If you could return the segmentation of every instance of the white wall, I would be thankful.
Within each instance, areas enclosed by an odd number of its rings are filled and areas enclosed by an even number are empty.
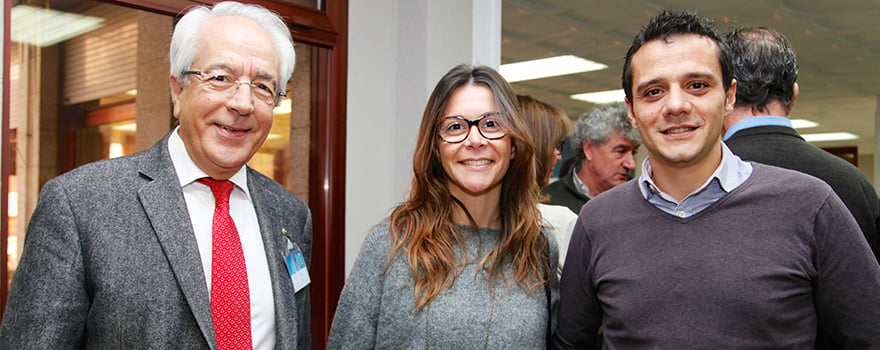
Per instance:
[[[387,216],[392,208],[405,198],[412,176],[412,154],[424,106],[435,84],[450,69],[460,63],[478,63],[496,67],[500,61],[501,0],[352,0],[349,4],[349,33],[346,180],[346,275],[349,272],[368,230]],[[474,30],[475,23],[480,29]]]

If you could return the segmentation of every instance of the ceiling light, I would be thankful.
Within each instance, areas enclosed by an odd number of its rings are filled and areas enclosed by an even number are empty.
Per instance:
[[[621,88],[616,90],[610,90],[597,92],[587,93],[583,93],[569,96],[573,99],[577,100],[584,101],[596,104],[604,104],[616,102],[624,102],[625,98],[625,93]]]
[[[560,56],[501,65],[499,71],[502,76],[509,82],[514,82],[556,76],[587,72],[609,68],[607,65],[592,61],[572,55]]]
[[[130,122],[126,122],[116,123],[112,125],[112,130],[115,132],[136,132],[137,126],[136,122],[132,121],[128,121]]]
[[[27,5],[19,5],[12,8],[11,15],[11,40],[15,42],[34,45],[42,47],[50,46],[88,32],[102,26],[104,19]]]
[[[792,119],[791,121],[793,128],[798,129],[817,127],[819,124],[815,122],[805,119]]]
[[[852,140],[860,138],[857,135],[845,132],[835,132],[831,133],[801,134],[801,136],[808,142],[838,141],[845,140]]]

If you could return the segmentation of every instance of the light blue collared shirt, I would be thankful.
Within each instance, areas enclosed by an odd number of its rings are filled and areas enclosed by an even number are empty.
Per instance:
[[[791,122],[788,118],[776,116],[756,116],[746,118],[738,122],[725,132],[723,140],[728,140],[732,135],[738,131],[749,128],[760,126],[786,126],[790,128],[794,128]]]
[[[683,218],[689,217],[705,209],[718,200],[727,193],[733,190],[747,180],[753,169],[751,164],[742,160],[731,152],[727,146],[722,141],[722,158],[719,166],[706,182],[679,202],[670,195],[660,190],[653,181],[651,177],[653,173],[648,157],[644,160],[642,166],[643,171],[639,178],[639,189],[646,200],[658,208],[670,214]]]

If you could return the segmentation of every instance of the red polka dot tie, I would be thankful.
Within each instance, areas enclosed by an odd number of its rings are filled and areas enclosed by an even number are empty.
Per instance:
[[[213,322],[218,349],[251,349],[252,345],[251,336],[249,291],[246,266],[241,244],[236,227],[229,213],[229,198],[234,185],[230,180],[219,181],[209,178],[202,178],[197,181],[210,187],[215,198],[215,208],[212,224],[212,250],[211,307]]]

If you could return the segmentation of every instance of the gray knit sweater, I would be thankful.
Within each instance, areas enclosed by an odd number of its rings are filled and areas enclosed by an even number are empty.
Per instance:
[[[464,232],[468,262],[451,288],[439,295],[424,308],[414,311],[415,300],[412,280],[403,250],[397,252],[387,272],[383,274],[391,248],[391,237],[388,224],[383,222],[372,229],[363,245],[341,295],[329,336],[328,349],[542,349],[546,347],[549,312],[545,287],[537,287],[529,293],[522,289],[514,282],[510,265],[506,266],[507,282],[499,281],[494,284],[494,304],[487,281],[487,271],[477,269],[479,262],[496,244],[501,230],[481,229],[479,233],[467,227],[458,226]],[[556,250],[551,237],[551,261],[556,261]],[[457,254],[463,262],[462,252],[458,250]]]
[[[681,219],[657,208],[645,200],[633,180],[587,202],[574,229],[562,278],[559,323],[553,345],[559,349],[592,348],[599,325],[603,325],[606,349],[813,349],[817,327],[823,328],[841,349],[880,349],[880,271],[856,223],[839,198],[820,180],[797,172],[755,163],[749,179],[700,213]]]

